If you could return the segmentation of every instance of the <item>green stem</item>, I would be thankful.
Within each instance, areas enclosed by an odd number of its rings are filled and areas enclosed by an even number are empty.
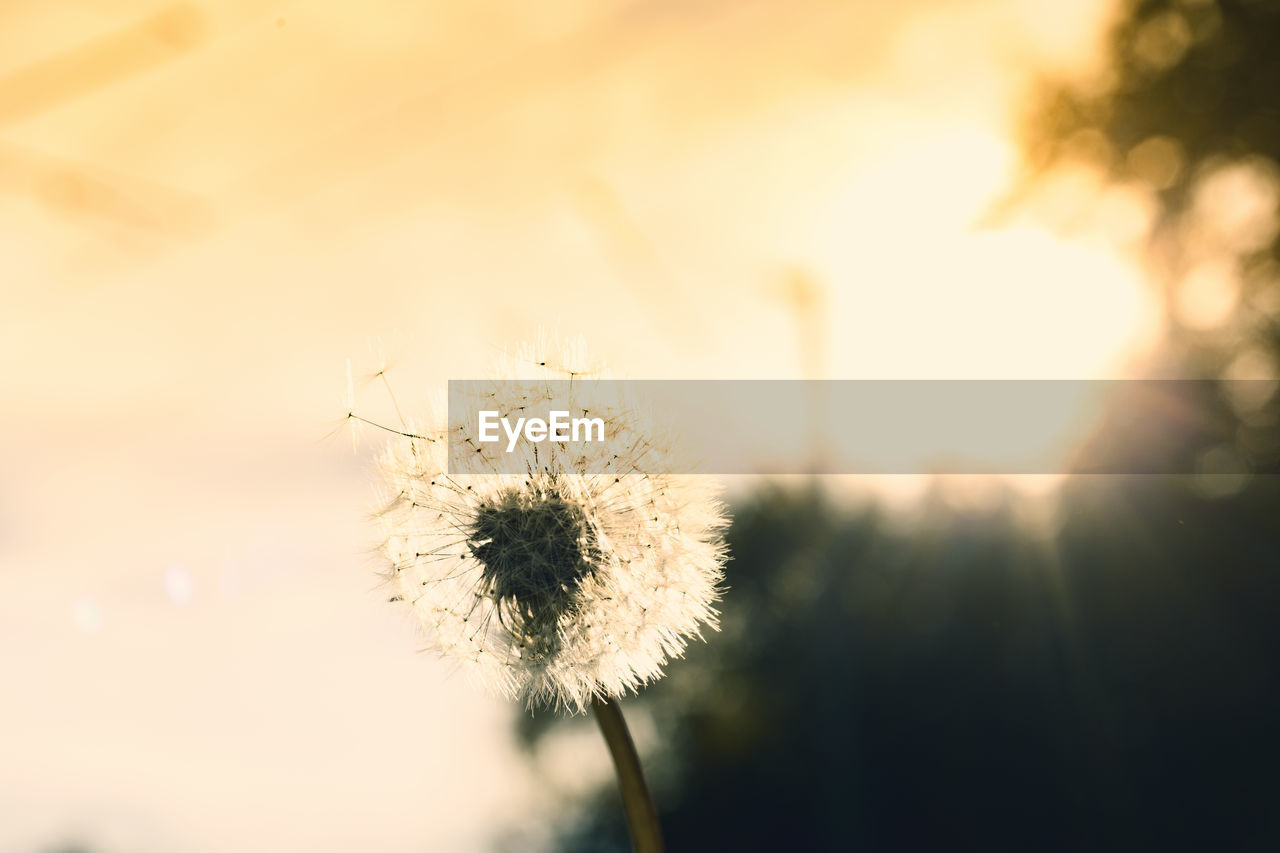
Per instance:
[[[616,701],[612,698],[602,699],[593,699],[592,708],[614,762],[635,853],[662,853],[664,848],[656,808],[644,779],[638,755],[624,718]]]

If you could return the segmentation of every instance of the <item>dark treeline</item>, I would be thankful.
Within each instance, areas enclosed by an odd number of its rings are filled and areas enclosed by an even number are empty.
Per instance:
[[[1016,519],[1010,504],[974,516],[937,507],[906,532],[873,511],[840,511],[818,491],[764,494],[739,509],[729,538],[733,552],[722,633],[697,646],[639,700],[652,715],[665,743],[654,760],[655,785],[671,850],[1108,849],[1275,850],[1279,844],[1280,690],[1275,663],[1280,660],[1280,478],[1258,477],[1234,496],[1208,500],[1189,477],[1084,477],[1068,485],[1060,528],[1036,534]],[[609,789],[560,840],[564,851],[629,849],[616,794]]]

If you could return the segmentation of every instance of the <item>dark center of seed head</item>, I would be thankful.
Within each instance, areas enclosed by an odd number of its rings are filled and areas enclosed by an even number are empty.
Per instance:
[[[483,566],[482,581],[486,592],[499,602],[499,615],[505,627],[525,639],[551,634],[560,616],[565,612],[580,581],[593,571],[599,555],[596,537],[581,507],[555,494],[535,495],[513,492],[478,507],[468,538],[469,551]]]

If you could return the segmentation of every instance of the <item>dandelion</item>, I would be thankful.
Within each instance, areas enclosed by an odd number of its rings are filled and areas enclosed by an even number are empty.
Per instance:
[[[715,628],[722,575],[724,511],[715,486],[703,478],[662,473],[662,444],[639,429],[632,410],[598,405],[591,413],[604,419],[610,435],[631,431],[623,456],[600,444],[545,443],[523,458],[523,473],[449,474],[449,443],[477,448],[474,418],[463,418],[455,434],[404,427],[381,461],[391,493],[380,515],[394,600],[411,609],[441,655],[457,662],[468,675],[529,707],[547,705],[577,713],[593,708],[615,761],[637,850],[661,850],[654,810],[616,699],[661,676],[665,665],[706,627]],[[551,356],[545,346],[526,349],[515,364],[530,367],[536,380],[549,383],[600,375],[584,367],[578,347]],[[497,382],[476,406],[503,412],[524,411],[542,392],[527,385]]]

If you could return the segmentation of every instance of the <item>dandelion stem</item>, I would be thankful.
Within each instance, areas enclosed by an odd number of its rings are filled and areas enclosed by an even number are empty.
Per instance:
[[[635,853],[662,853],[664,848],[656,808],[643,776],[639,758],[617,700],[594,698],[592,708],[614,762]]]

